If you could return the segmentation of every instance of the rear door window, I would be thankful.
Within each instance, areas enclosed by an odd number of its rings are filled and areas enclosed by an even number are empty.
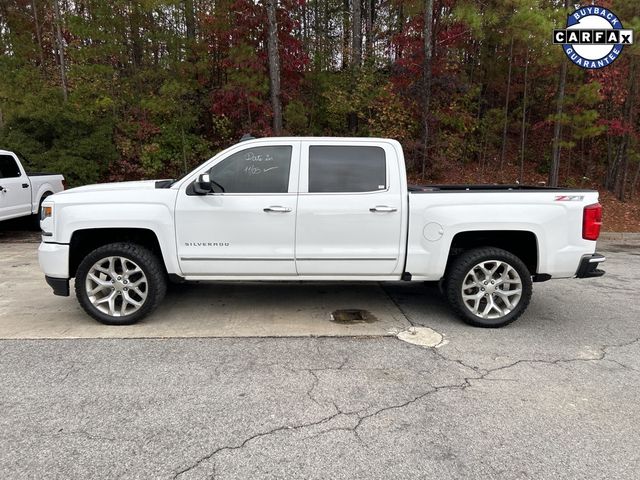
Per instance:
[[[385,152],[383,148],[374,146],[318,146],[309,146],[309,193],[344,193],[373,192],[387,189]]]

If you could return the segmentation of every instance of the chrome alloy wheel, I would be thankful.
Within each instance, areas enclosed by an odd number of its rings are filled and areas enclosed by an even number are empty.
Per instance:
[[[94,307],[104,314],[115,317],[121,317],[132,314],[137,311],[144,305],[148,292],[148,284],[146,276],[141,268],[134,262],[127,258],[119,256],[110,256],[97,261],[90,269],[86,277],[85,288],[89,300]]]
[[[489,319],[499,319],[509,314],[520,301],[522,294],[522,282],[519,274],[513,267],[504,261],[496,260],[487,260],[479,263],[470,270],[465,277],[461,287],[463,303],[470,312],[479,317]]]

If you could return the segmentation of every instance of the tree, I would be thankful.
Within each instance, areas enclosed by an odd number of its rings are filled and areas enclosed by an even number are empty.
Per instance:
[[[433,0],[424,0],[424,25],[423,32],[424,56],[422,70],[423,83],[422,88],[422,111],[423,133],[423,152],[421,176],[425,177],[427,159],[429,151],[429,125],[431,94],[432,55],[433,35]]]
[[[628,94],[624,104],[623,117],[627,127],[623,136],[621,148],[618,150],[619,158],[615,161],[620,166],[618,172],[615,186],[616,194],[621,201],[625,201],[626,197],[627,181],[628,177],[631,135],[635,121],[635,115],[636,109],[635,105],[637,96],[638,59],[638,55],[633,55],[630,61],[628,87]]]
[[[362,63],[362,23],[361,0],[352,0],[352,53],[352,68],[359,69]]]
[[[520,153],[520,160],[518,180],[520,183],[524,183],[524,170],[525,148],[526,121],[527,109],[528,78],[529,51],[529,47],[527,45],[526,50],[524,73],[524,87],[522,106],[521,138]],[[503,136],[503,146],[504,144],[504,134]]]
[[[551,165],[549,173],[549,185],[553,187],[558,186],[560,165],[561,143],[562,126],[561,121],[563,110],[566,82],[568,61],[567,57],[563,55],[561,63],[561,67],[559,76],[556,100],[556,118],[554,126],[552,149],[552,156]],[[568,15],[570,3],[569,0],[564,0],[564,12]]]
[[[504,160],[506,148],[507,138],[508,116],[509,110],[510,92],[512,72],[513,57],[513,53],[514,37],[512,36],[510,41],[509,58],[509,62],[507,82],[506,92],[505,96],[504,119],[503,123],[502,144],[501,152],[500,157],[500,170],[502,170],[504,166]]]
[[[451,0],[435,2],[431,0],[218,0],[212,3],[201,0],[1,0],[0,5],[0,145],[26,151],[39,169],[61,169],[73,183],[178,175],[249,132],[259,135],[280,134],[283,130],[300,135],[372,135],[399,139],[403,145],[411,180],[428,177],[440,182],[538,181],[547,174],[551,184],[603,185],[621,198],[636,201],[640,172],[638,43],[625,47],[618,60],[606,68],[587,72],[568,62],[560,46],[549,44],[549,32],[563,25],[570,2],[538,0]],[[640,30],[638,1],[609,0],[626,29]]]
[[[276,135],[281,134],[283,125],[282,116],[282,108],[280,94],[280,60],[278,48],[278,31],[276,15],[277,15],[277,0],[266,0],[267,15],[268,21],[268,38],[267,43],[268,47],[269,67],[270,91],[271,102],[273,113],[273,130]]]
[[[59,63],[61,80],[61,84],[64,100],[67,101],[68,97],[67,79],[66,72],[66,66],[64,50],[64,44],[62,35],[61,24],[62,23],[60,9],[59,0],[54,0],[55,20],[55,27],[57,44],[57,48],[59,59]]]

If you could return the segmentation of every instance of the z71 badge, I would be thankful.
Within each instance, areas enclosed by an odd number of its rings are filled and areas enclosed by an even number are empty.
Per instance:
[[[583,195],[559,195],[555,197],[555,201],[581,201],[585,198],[584,197]]]

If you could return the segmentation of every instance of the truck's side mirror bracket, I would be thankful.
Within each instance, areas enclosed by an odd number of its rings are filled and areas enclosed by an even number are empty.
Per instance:
[[[187,190],[187,195],[206,195],[210,193],[224,193],[225,189],[221,185],[214,181],[210,179],[210,174],[206,173],[199,175],[197,180],[190,184]]]
[[[212,192],[212,184],[210,179],[210,175],[208,173],[204,173],[199,175],[197,180],[193,183],[193,190],[195,194],[200,195],[205,195]]]

